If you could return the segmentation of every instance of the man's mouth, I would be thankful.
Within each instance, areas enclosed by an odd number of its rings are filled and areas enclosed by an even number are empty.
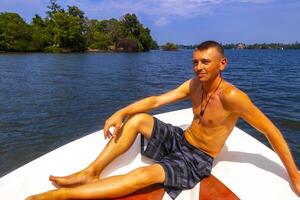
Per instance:
[[[197,73],[197,76],[201,76],[202,77],[206,75],[206,73]]]

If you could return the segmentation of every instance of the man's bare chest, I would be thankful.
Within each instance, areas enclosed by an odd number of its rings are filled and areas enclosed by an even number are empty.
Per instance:
[[[201,93],[194,93],[191,98],[194,117],[194,121],[195,120],[198,122],[199,126],[209,127],[213,127],[222,126],[223,123],[226,123],[227,119],[230,115],[230,113],[226,110],[224,108],[221,101],[219,93],[213,94],[208,103],[207,99],[201,99]],[[201,110],[203,113],[202,117],[201,115]]]

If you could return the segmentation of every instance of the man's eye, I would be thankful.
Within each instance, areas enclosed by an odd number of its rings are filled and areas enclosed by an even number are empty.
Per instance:
[[[198,65],[199,61],[193,61],[193,65]]]

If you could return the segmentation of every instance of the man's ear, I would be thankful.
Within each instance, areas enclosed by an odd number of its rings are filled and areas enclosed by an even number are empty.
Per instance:
[[[227,64],[227,58],[225,57],[223,57],[220,63],[220,70],[222,71],[226,68]]]

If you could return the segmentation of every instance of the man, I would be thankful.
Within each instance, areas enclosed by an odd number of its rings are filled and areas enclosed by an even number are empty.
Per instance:
[[[112,138],[94,162],[81,171],[66,177],[58,177],[50,176],[50,180],[64,187],[28,198],[28,200],[37,199],[79,199],[110,198],[123,196],[155,183],[163,183],[165,189],[174,200],[181,190],[191,188],[202,179],[210,174],[213,158],[217,156],[240,117],[265,135],[281,159],[289,175],[296,192],[300,195],[300,175],[288,147],[281,133],[269,119],[254,105],[246,94],[222,78],[221,73],[225,68],[227,63],[223,47],[215,41],[206,41],[199,45],[193,53],[193,68],[195,77],[185,82],[177,88],[161,95],[149,97],[136,102],[116,112],[105,122],[104,131],[105,138]],[[138,168],[124,175],[115,176],[102,179],[98,177],[102,170],[113,160],[128,149],[133,144],[138,132],[149,140],[148,146],[143,154],[157,161],[154,165]],[[165,123],[144,112],[187,98],[191,99],[194,117],[188,129],[184,131],[178,127]],[[108,130],[112,126],[116,127],[112,133]]]

